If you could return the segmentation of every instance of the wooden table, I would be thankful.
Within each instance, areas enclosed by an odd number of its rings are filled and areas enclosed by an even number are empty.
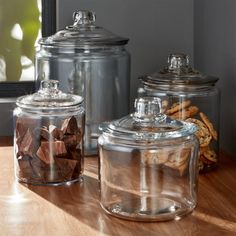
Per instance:
[[[140,235],[148,236],[155,235],[172,235],[176,236],[181,235],[199,235],[204,236],[213,235],[236,235],[236,159],[231,158],[226,155],[221,156],[220,167],[215,171],[205,175],[201,175],[199,179],[199,202],[197,207],[193,213],[179,221],[172,221],[160,223],[141,223],[122,220],[105,214],[99,205],[97,173],[97,158],[87,158],[85,161],[85,175],[83,184],[73,184],[70,186],[48,187],[42,186],[33,186],[21,184],[14,179],[13,158],[13,150],[8,141],[0,138],[0,235],[6,236],[29,235],[51,236],[58,235],[68,236],[73,235],[120,235],[124,236],[133,235],[137,236]]]

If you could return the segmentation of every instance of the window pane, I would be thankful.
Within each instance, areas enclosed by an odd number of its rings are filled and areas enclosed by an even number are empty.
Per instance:
[[[0,0],[0,82],[6,81],[5,82],[33,80],[34,72],[34,64],[33,66],[35,50],[35,45],[39,37],[41,37],[41,0]]]

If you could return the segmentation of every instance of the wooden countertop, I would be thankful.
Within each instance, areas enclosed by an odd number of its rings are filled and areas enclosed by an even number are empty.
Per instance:
[[[5,139],[0,139],[0,235],[8,236],[9,235],[38,235],[42,236],[61,235],[65,236],[76,235],[120,235],[124,236],[135,235],[142,235],[146,236],[157,235],[172,235],[176,236],[181,235],[199,235],[203,236],[214,235],[236,235],[236,160],[226,155],[221,155],[220,167],[215,171],[205,175],[201,175],[199,179],[199,195],[198,205],[192,214],[178,221],[173,221],[157,223],[149,223],[131,222],[106,215],[99,205],[97,173],[97,157],[85,158],[85,175],[83,184],[76,183],[69,186],[50,187],[25,185],[19,183],[14,179],[13,158],[13,149],[10,142]]]

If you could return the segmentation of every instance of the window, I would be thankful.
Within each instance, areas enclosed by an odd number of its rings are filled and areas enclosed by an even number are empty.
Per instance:
[[[13,130],[12,110],[13,110],[16,97],[30,93],[35,91],[35,85],[34,81],[27,81],[27,76],[23,77],[22,69],[30,70],[30,80],[34,75],[33,68],[34,47],[35,41],[40,35],[39,29],[43,38],[52,34],[56,31],[56,0],[0,0],[0,45],[1,49],[0,54],[0,116],[0,136],[12,136]],[[13,56],[15,67],[10,60],[9,69],[6,73],[6,64],[4,50],[16,50],[16,53],[18,60]],[[24,31],[31,32],[26,34],[29,38],[23,42],[24,35]],[[23,53],[17,54],[19,49],[21,49],[24,47]],[[15,68],[20,62],[21,70]],[[32,7],[32,10],[27,11],[27,7]],[[18,15],[19,14],[22,19],[19,21]],[[13,41],[17,44],[14,46]],[[12,73],[14,76],[8,75]],[[11,49],[9,44],[12,44]],[[25,16],[24,21],[23,16]]]
[[[56,0],[9,0],[11,1],[0,0],[0,98],[5,97],[16,97],[34,91],[34,65],[35,45],[38,39],[43,36],[48,36],[54,33],[56,29]]]

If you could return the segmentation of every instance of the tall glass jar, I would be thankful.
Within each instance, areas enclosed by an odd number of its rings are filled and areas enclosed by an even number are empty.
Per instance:
[[[213,169],[217,166],[219,154],[219,118],[220,96],[219,89],[215,86],[219,78],[204,75],[192,68],[191,67],[189,61],[189,56],[184,54],[171,54],[168,58],[168,65],[161,71],[141,78],[141,86],[138,91],[139,96],[148,96],[159,97],[162,101],[162,112],[175,119],[182,120],[195,123],[199,129],[196,134],[200,142],[200,152],[199,169],[202,174]]]
[[[83,171],[83,146],[84,124],[84,109],[82,105],[83,99],[79,96],[62,93],[58,88],[58,81],[50,80],[52,81],[42,81],[41,87],[37,93],[30,95],[19,97],[16,102],[17,106],[14,111],[15,130],[14,137],[14,154],[15,174],[17,179],[21,182],[44,185],[56,185],[71,182],[80,181]]]
[[[100,174],[101,206],[108,213],[114,216],[131,220],[144,221],[160,221],[165,220],[178,219],[191,212],[195,207],[197,203],[198,152],[199,148],[199,144],[198,140],[194,134],[197,129],[195,124],[174,120],[165,115],[160,113],[160,99],[156,98],[144,97],[135,100],[135,112],[127,116],[104,125],[102,134],[99,138]]]
[[[39,41],[39,47],[36,54],[36,77],[38,81],[57,78],[60,82],[60,86],[63,91],[73,93],[84,97],[85,101],[86,118],[85,127],[85,155],[97,154],[97,149],[98,127],[101,122],[119,118],[129,113],[130,68],[130,56],[125,47],[128,42],[127,38],[120,37],[95,24],[95,13],[87,11],[78,11],[73,14],[74,21],[73,25],[69,26],[53,35],[47,38],[44,38]]]

